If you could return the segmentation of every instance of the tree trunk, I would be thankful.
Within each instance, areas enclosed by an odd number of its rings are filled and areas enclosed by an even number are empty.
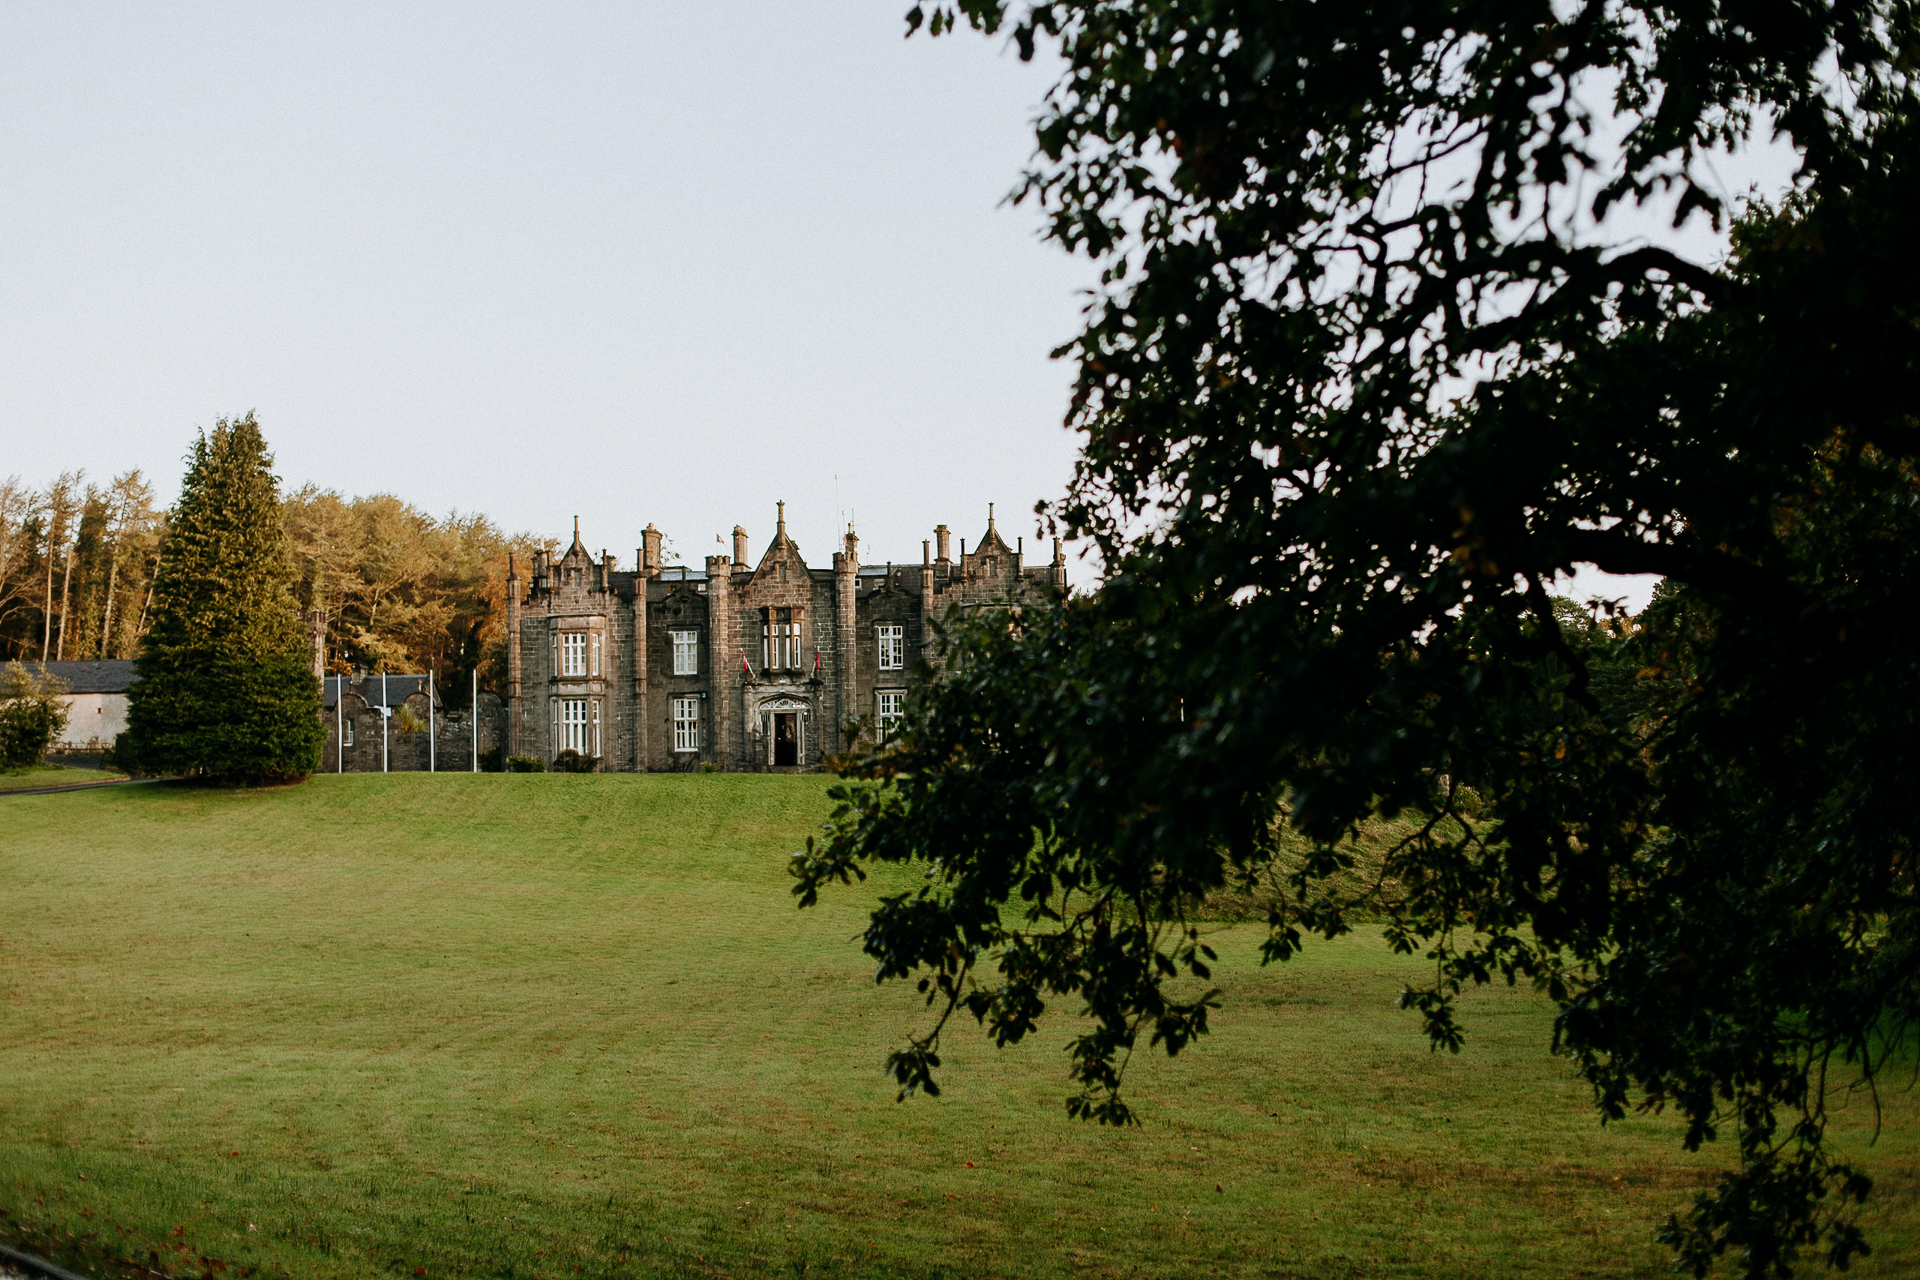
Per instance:
[[[144,630],[146,620],[152,599],[158,566],[158,556],[153,559],[152,567],[148,576],[148,584],[139,618],[136,624],[134,639],[136,643]]]
[[[43,664],[47,662],[52,640],[52,589],[54,558],[54,539],[49,535],[47,573],[43,610],[43,642],[40,660]]]
[[[117,553],[109,542],[108,549],[110,566],[98,656],[103,659],[110,657],[112,616],[117,577]]]
[[[73,547],[69,546],[66,553],[62,582],[60,622],[56,650],[56,661],[64,661],[64,644],[69,608],[71,571],[73,555]]]

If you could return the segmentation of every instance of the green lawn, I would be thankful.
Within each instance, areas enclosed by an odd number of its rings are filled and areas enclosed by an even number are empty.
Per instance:
[[[876,988],[851,936],[873,886],[796,913],[784,861],[824,813],[825,780],[809,777],[465,775],[319,778],[299,787],[235,793],[160,786],[0,799],[0,1236],[102,1275],[479,1276],[1605,1276],[1666,1274],[1652,1231],[1725,1156],[1683,1154],[1666,1119],[1600,1128],[1565,1064],[1544,1054],[1549,1009],[1529,992],[1485,991],[1468,999],[1469,1051],[1436,1058],[1392,999],[1406,968],[1371,939],[1350,940],[1269,970],[1252,963],[1256,929],[1222,929],[1216,1033],[1176,1061],[1140,1058],[1132,1081],[1144,1128],[1116,1133],[1065,1119],[1061,1025],[1043,1042],[1000,1053],[965,1031],[952,1041],[944,1097],[895,1104],[880,1063],[917,1017],[906,988]],[[1914,1098],[1893,1092],[1869,1167],[1879,1181],[1867,1277],[1920,1273]],[[1857,1138],[1870,1117],[1864,1102],[1846,1118]]]

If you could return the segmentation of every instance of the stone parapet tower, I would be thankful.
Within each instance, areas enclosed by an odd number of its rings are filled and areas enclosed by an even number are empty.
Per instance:
[[[857,611],[859,578],[858,539],[850,523],[843,538],[843,549],[833,556],[835,599],[835,716],[827,736],[835,751],[845,751],[851,746],[846,733],[848,723],[863,713],[857,702],[855,675],[856,671]]]

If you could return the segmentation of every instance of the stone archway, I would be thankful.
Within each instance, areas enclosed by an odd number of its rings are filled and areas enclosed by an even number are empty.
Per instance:
[[[756,767],[767,769],[805,768],[815,726],[814,700],[783,692],[763,697],[754,705],[749,722],[753,736],[751,755]]]

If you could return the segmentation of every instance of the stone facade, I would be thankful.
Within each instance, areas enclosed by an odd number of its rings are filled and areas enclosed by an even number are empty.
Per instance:
[[[977,549],[954,556],[945,524],[923,545],[921,562],[862,565],[851,527],[828,568],[811,568],[787,533],[782,503],[772,543],[753,564],[746,529],[735,526],[732,555],[707,557],[704,569],[660,564],[661,535],[649,524],[632,571],[587,553],[577,529],[565,554],[536,556],[528,581],[513,573],[508,582],[507,753],[552,759],[569,747],[595,759],[602,771],[795,771],[819,768],[825,757],[847,749],[846,726],[856,718],[878,726],[896,712],[927,658],[932,623],[950,611],[1014,605],[1025,595],[1065,588],[1065,561],[1057,542],[1049,562],[1028,566],[1020,546],[1004,543],[991,518]]]

